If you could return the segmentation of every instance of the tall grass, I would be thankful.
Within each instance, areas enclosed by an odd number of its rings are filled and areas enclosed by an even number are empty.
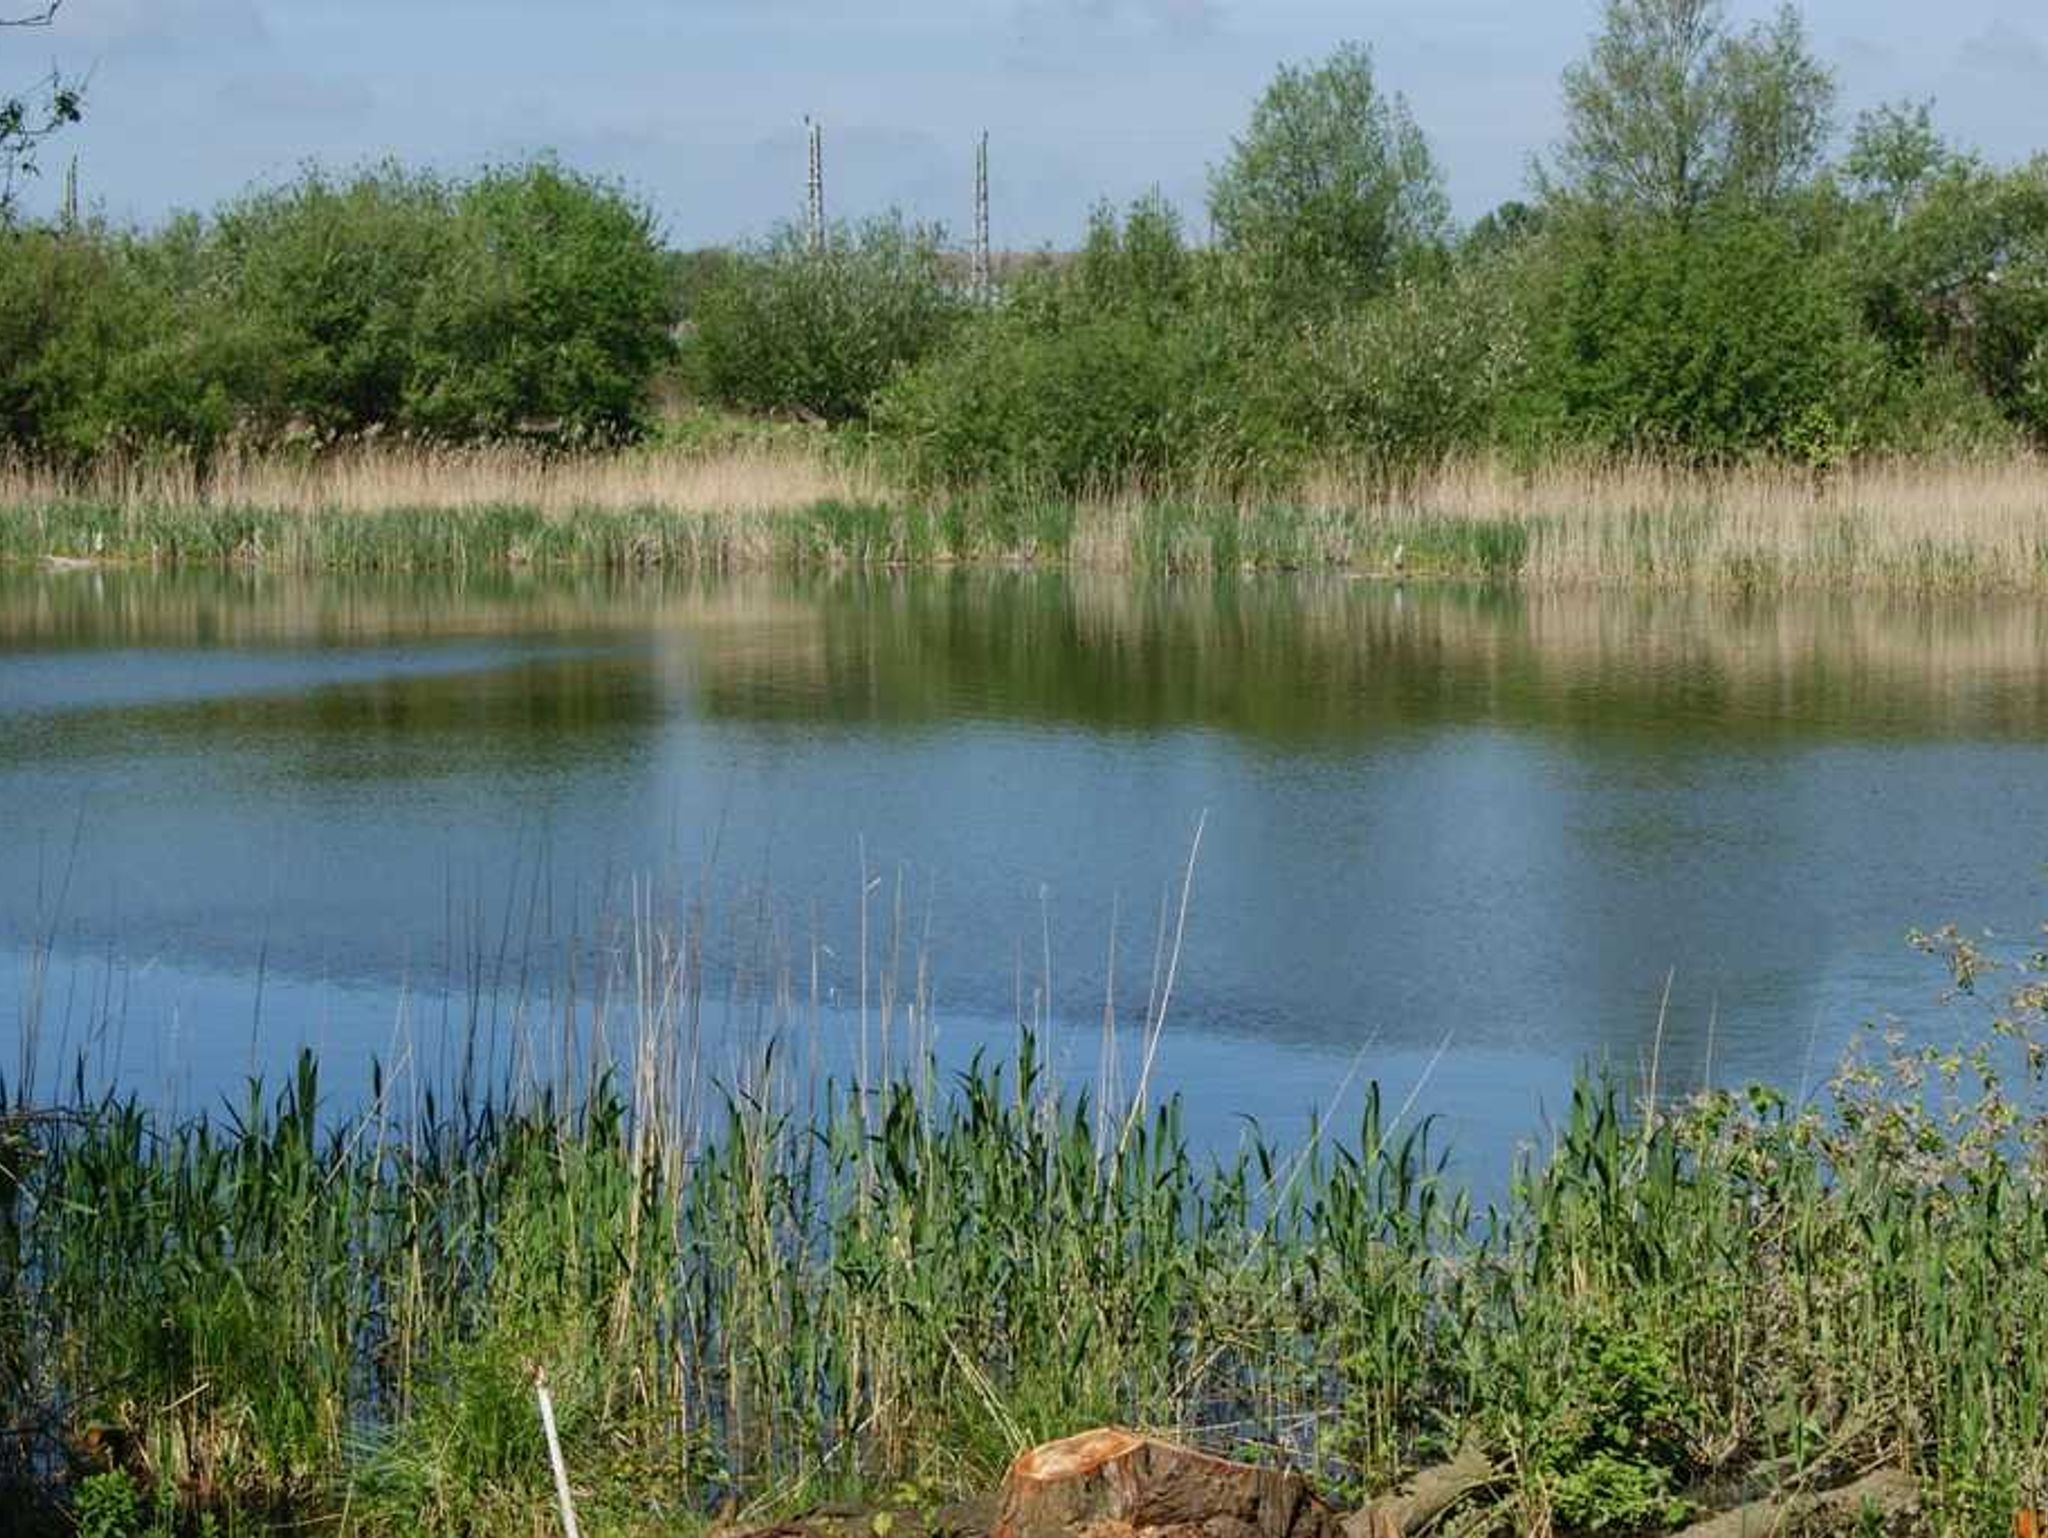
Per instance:
[[[169,1120],[131,1102],[85,1097],[62,1113],[19,1106],[0,1121],[0,1416],[20,1510],[91,1474],[130,1480],[161,1510],[328,1521],[357,1534],[535,1531],[550,1507],[529,1374],[548,1369],[580,1495],[594,1532],[666,1532],[721,1505],[749,1514],[877,1489],[924,1499],[987,1485],[1019,1447],[1105,1419],[1305,1463],[1341,1490],[1374,1490],[1463,1444],[1485,1448],[1500,1473],[1471,1509],[1472,1531],[1656,1531],[1701,1506],[1894,1465],[1925,1479],[1939,1532],[1994,1532],[2048,1491],[2048,1113],[2040,1104],[2045,957],[2031,957],[1991,1047],[1972,1055],[1909,1051],[1895,1040],[1846,1065],[1823,1104],[1709,1090],[1679,1101],[1585,1077],[1548,1145],[1526,1155],[1503,1201],[1480,1213],[1449,1184],[1428,1131],[1366,1093],[1357,1119],[1283,1150],[1255,1137],[1215,1158],[1190,1148],[1176,1104],[1061,1087],[1032,1043],[941,1084],[928,1057],[929,1005],[915,988],[868,1009],[850,1083],[791,1068],[805,1011],[783,985],[790,1032],[712,1084],[695,1012],[694,947],[641,922],[609,976],[497,1074],[461,1075],[445,1097],[405,1072],[377,1076],[364,1106],[325,1105],[314,1060],[225,1113]],[[1971,986],[1986,962],[1952,936],[1937,942]]]
[[[1335,466],[1254,496],[1224,483],[1107,485],[1079,500],[1020,485],[935,492],[897,483],[881,459],[850,444],[762,438],[729,444],[559,456],[516,447],[469,449],[374,443],[305,454],[223,455],[204,470],[180,457],[111,458],[67,473],[0,463],[0,560],[240,561],[291,568],[742,567],[1026,560],[1114,570],[1305,569],[1514,582],[1534,587],[1605,586],[1761,591],[1870,588],[2037,592],[2048,586],[2048,465],[2032,456],[1854,463],[1826,473],[1769,463],[1707,471],[1643,461],[1559,458],[1534,467],[1470,458],[1397,479]]]

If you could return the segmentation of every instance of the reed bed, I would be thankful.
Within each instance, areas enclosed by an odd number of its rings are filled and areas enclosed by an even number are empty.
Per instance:
[[[2026,958],[1985,1050],[1920,1052],[1881,1037],[1811,1105],[1761,1089],[1679,1097],[1586,1076],[1556,1130],[1483,1213],[1451,1185],[1427,1124],[1386,1108],[1375,1090],[1301,1145],[1197,1154],[1147,1073],[1166,1001],[1148,1007],[1132,1092],[1119,1093],[1114,1036],[1095,1086],[1062,1087],[1024,1029],[1014,1059],[939,1077],[922,988],[865,995],[844,1078],[794,1066],[815,1017],[789,978],[777,986],[785,1027],[715,1075],[701,1023],[695,944],[637,913],[632,933],[498,1069],[472,1062],[440,1092],[400,1064],[351,1109],[325,1102],[315,1061],[225,1113],[174,1118],[81,1091],[62,1109],[16,1102],[0,1122],[0,1424],[14,1510],[109,1508],[113,1490],[159,1522],[255,1532],[277,1521],[354,1534],[545,1532],[551,1506],[529,1376],[548,1371],[590,1532],[648,1534],[882,1490],[920,1503],[987,1485],[1021,1446],[1104,1420],[1128,1421],[1310,1469],[1341,1495],[1379,1489],[1461,1445],[1486,1449],[1499,1473],[1460,1518],[1464,1533],[1662,1532],[1705,1505],[1897,1467],[1926,1481],[1930,1532],[1998,1533],[2048,1493],[2048,1108],[2041,1103],[2048,955]],[[1950,935],[1932,939],[1962,986],[1990,988],[1987,957]]]
[[[291,568],[734,567],[1032,561],[1109,570],[1316,570],[1513,582],[1534,588],[1593,586],[1755,591],[1876,589],[2038,592],[2048,587],[2048,463],[2037,456],[1853,463],[1824,472],[1775,464],[1700,470],[1645,461],[1555,459],[1533,468],[1485,457],[1400,476],[1332,465],[1255,495],[1223,483],[1110,486],[1078,499],[1027,487],[989,487],[937,495],[896,482],[878,456],[852,444],[765,441],[733,447],[550,454],[517,446],[463,449],[375,442],[313,452],[224,455],[204,473],[178,456],[113,459],[69,473],[0,463],[0,560],[244,562]]]
[[[71,471],[0,461],[0,506],[76,501],[117,507],[238,508],[301,514],[376,513],[403,508],[482,509],[519,505],[550,515],[657,508],[671,513],[743,515],[790,510],[825,501],[878,501],[893,489],[860,457],[765,442],[704,451],[670,449],[557,453],[511,445],[468,447],[371,440],[313,453],[226,451],[201,467],[187,455],[110,457]]]

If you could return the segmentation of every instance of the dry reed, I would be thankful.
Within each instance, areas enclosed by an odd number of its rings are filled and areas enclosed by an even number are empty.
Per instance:
[[[110,457],[70,472],[0,460],[0,507],[83,500],[120,507],[229,507],[305,513],[373,513],[398,508],[532,507],[547,513],[653,508],[680,513],[749,514],[793,509],[828,500],[878,500],[891,492],[872,470],[853,460],[781,448],[745,448],[712,455],[662,449],[557,454],[507,444],[472,448],[372,441],[318,454],[230,452],[219,457],[204,472],[187,456]]]
[[[1700,470],[1646,461],[1561,458],[1529,470],[1497,458],[1470,458],[1394,481],[1368,470],[1330,465],[1256,495],[1222,485],[1128,486],[1077,499],[992,487],[933,499],[896,482],[872,457],[826,445],[760,444],[713,452],[654,449],[553,455],[512,445],[469,449],[374,441],[316,454],[227,454],[201,476],[188,459],[141,456],[65,472],[0,462],[0,518],[45,520],[0,545],[13,554],[156,558],[157,543],[129,550],[119,531],[83,552],[37,544],[66,507],[151,515],[154,541],[183,513],[197,521],[241,510],[277,523],[261,553],[271,562],[320,564],[329,544],[362,551],[363,527],[335,540],[321,531],[375,512],[525,510],[559,531],[629,515],[642,521],[618,550],[605,535],[566,542],[564,560],[631,565],[660,520],[697,520],[692,547],[713,565],[1035,560],[1102,570],[1323,569],[1515,581],[1532,588],[1591,586],[1766,590],[1886,588],[2037,592],[2048,585],[2048,461],[2038,456],[1869,462],[1821,473],[1782,464]],[[468,559],[521,564],[524,551],[481,544]]]

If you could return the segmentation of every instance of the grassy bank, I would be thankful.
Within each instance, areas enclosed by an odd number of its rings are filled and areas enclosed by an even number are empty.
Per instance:
[[[1742,590],[2048,591],[2048,466],[2036,458],[1881,462],[1828,474],[1765,466],[1703,472],[1636,462],[1562,462],[1526,472],[1495,461],[1461,462],[1396,484],[1333,469],[1256,499],[1204,485],[1128,488],[1077,499],[995,488],[941,495],[904,488],[859,453],[768,440],[738,447],[553,458],[515,449],[362,448],[311,458],[227,458],[202,480],[182,461],[107,464],[72,475],[0,469],[0,561],[251,563],[297,570],[557,568],[714,570],[775,566],[1027,561],[1102,570],[1310,570],[1514,582],[1534,587],[1608,586]]]
[[[1198,1157],[1172,1104],[1117,1094],[1113,1060],[1089,1093],[1060,1088],[1031,1049],[942,1085],[925,1065],[922,1005],[877,1011],[852,1085],[833,1085],[766,1055],[723,1089],[710,1083],[694,1025],[689,950],[643,935],[601,980],[571,990],[510,1072],[433,1092],[401,1067],[355,1109],[323,1104],[315,1065],[226,1115],[171,1120],[122,1102],[10,1112],[0,1124],[0,1422],[18,1511],[46,1501],[117,1513],[130,1531],[255,1531],[281,1516],[359,1534],[545,1532],[549,1487],[528,1375],[549,1371],[589,1532],[624,1535],[690,1528],[718,1507],[753,1517],[855,1492],[925,1503],[989,1484],[1019,1447],[1102,1420],[1128,1420],[1310,1467],[1339,1493],[1370,1492],[1462,1445],[1483,1447],[1497,1469],[1463,1532],[1662,1532],[1702,1507],[1892,1466],[1926,1481],[1935,1532],[2003,1533],[2016,1506],[2048,1496],[2048,1162],[2039,1039],[2048,959],[2032,959],[1986,1053],[1946,1056],[1877,1041],[1811,1106],[1768,1092],[1636,1093],[1587,1077],[1555,1132],[1484,1214],[1453,1189],[1422,1126],[1365,1093],[1327,1140]],[[1962,981],[1988,987],[1976,953],[1942,942]]]

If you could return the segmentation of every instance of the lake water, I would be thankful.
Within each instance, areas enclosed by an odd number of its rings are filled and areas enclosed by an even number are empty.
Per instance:
[[[1195,869],[1155,1080],[1186,1095],[1198,1137],[1227,1141],[1244,1115],[1290,1137],[1313,1105],[1353,1115],[1361,1081],[1443,1119],[1465,1166],[1483,1175],[1554,1113],[1577,1063],[1657,1070],[1666,1089],[1755,1077],[1810,1090],[1860,1023],[1895,1013],[1934,1033],[1972,1027],[1937,1002],[1944,976],[1904,943],[1908,929],[1952,921],[2023,940],[2048,914],[2048,608],[2014,602],[1923,603],[1862,596],[1762,604],[1633,595],[1526,595],[1288,579],[1182,582],[1005,571],[739,580],[333,579],[92,571],[0,574],[0,1064],[53,1094],[76,1070],[176,1106],[210,1105],[315,1044],[336,1102],[365,1095],[373,1057],[440,1074],[464,1044],[543,1028],[579,967],[587,997],[637,910],[700,933],[710,1061],[801,1021],[811,1051],[844,1065],[859,1027],[864,871],[871,1030],[879,1030],[883,973],[905,994],[923,968],[944,1061],[1013,1042],[1019,1018],[1037,1018],[1075,1080],[1095,1076],[1107,999],[1128,1068],[1191,851]]]

